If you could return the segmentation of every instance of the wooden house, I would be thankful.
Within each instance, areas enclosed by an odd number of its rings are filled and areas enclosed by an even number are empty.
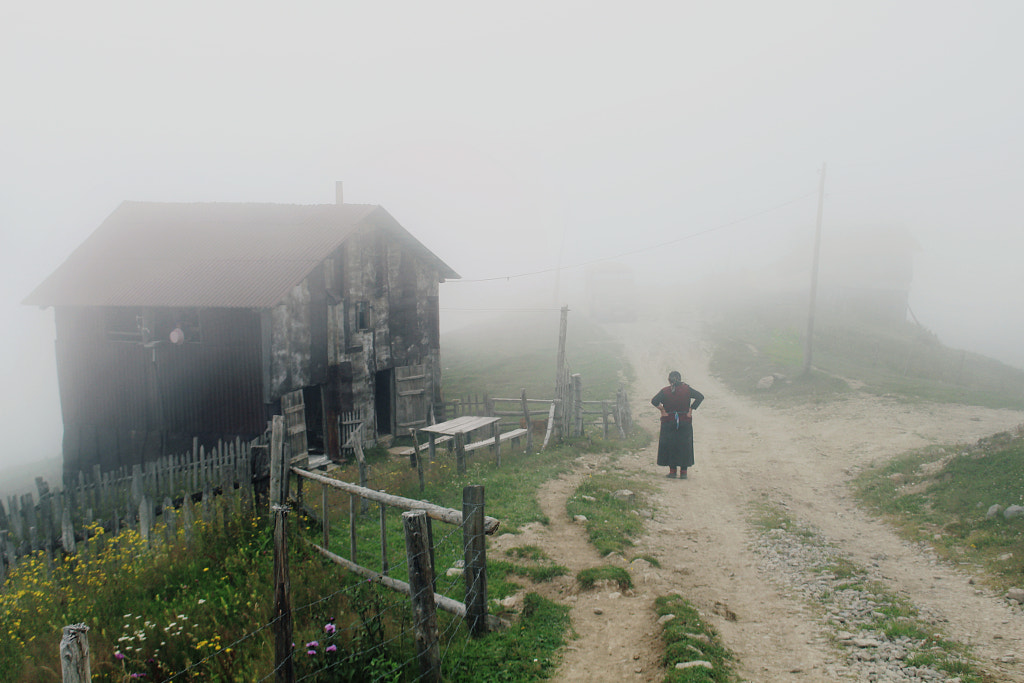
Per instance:
[[[335,205],[288,205],[249,203],[123,203],[24,302],[55,310],[58,379],[64,427],[63,450],[66,476],[99,464],[104,471],[190,450],[195,438],[207,445],[224,438],[251,438],[264,432],[269,417],[295,405],[304,419],[309,452],[339,458],[344,440],[357,423],[363,424],[364,442],[400,434],[427,423],[432,410],[441,420],[438,284],[459,276],[379,206],[342,203],[340,183]]]

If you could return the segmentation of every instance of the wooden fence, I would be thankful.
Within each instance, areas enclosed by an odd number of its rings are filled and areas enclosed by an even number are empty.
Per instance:
[[[441,507],[428,502],[395,496],[335,479],[291,465],[284,453],[284,422],[279,416],[274,418],[270,450],[270,504],[275,517],[275,668],[278,682],[289,683],[295,680],[292,662],[292,624],[290,604],[290,569],[288,565],[286,516],[290,510],[288,503],[304,506],[307,515],[311,512],[298,495],[290,496],[289,478],[295,476],[297,493],[302,490],[301,481],[318,482],[322,487],[322,545],[306,541],[322,556],[356,574],[411,598],[421,680],[440,681],[440,656],[436,612],[438,608],[466,619],[471,635],[478,636],[500,626],[499,620],[487,614],[486,547],[484,536],[495,533],[499,525],[498,520],[484,516],[484,491],[482,486],[469,486],[463,490],[463,511]],[[465,604],[436,593],[432,519],[463,527]],[[359,517],[366,511],[365,500],[379,503],[381,572],[358,564],[357,527]],[[327,495],[328,487],[349,493],[349,558],[343,558],[330,550],[330,518]],[[390,577],[387,538],[387,511],[389,507],[404,510],[402,517],[405,533],[409,580],[405,582]]]
[[[526,390],[522,388],[520,398],[492,398],[487,395],[468,395],[463,398],[447,401],[445,405],[446,417],[456,417],[470,415],[501,417],[501,430],[506,431],[517,427],[531,430],[527,437],[527,450],[533,450],[533,438],[542,433],[544,437],[543,446],[564,436],[573,437],[585,436],[590,427],[600,428],[604,438],[608,438],[614,429],[623,439],[632,429],[632,419],[627,395],[623,387],[618,389],[614,398],[602,400],[582,400],[582,379],[579,374],[567,375],[561,395],[551,399],[532,399],[527,397]]]
[[[75,555],[80,543],[88,543],[101,527],[105,534],[118,534],[122,528],[134,528],[146,539],[158,520],[163,520],[166,528],[172,527],[178,514],[191,515],[194,505],[202,503],[202,509],[194,511],[208,521],[214,512],[212,502],[217,495],[234,494],[253,505],[257,497],[266,495],[266,478],[252,474],[270,467],[266,447],[259,439],[245,443],[237,439],[230,443],[222,442],[208,451],[194,442],[193,452],[165,457],[158,460],[103,473],[97,465],[89,475],[80,471],[77,481],[65,482],[63,489],[53,488],[41,477],[36,479],[37,497],[30,493],[8,497],[6,505],[0,500],[0,587],[8,572],[24,557],[42,550],[51,564],[57,554]]]

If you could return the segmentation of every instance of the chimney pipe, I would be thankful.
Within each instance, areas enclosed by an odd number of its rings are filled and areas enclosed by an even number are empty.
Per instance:
[[[343,198],[343,181],[336,181],[336,204],[340,205],[344,203]]]

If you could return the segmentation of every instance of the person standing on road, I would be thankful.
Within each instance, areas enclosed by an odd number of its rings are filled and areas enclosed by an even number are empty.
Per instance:
[[[660,390],[652,399],[651,404],[660,409],[661,415],[661,424],[657,460],[658,466],[669,466],[668,478],[677,478],[677,469],[679,478],[687,479],[687,468],[694,464],[692,413],[704,400],[704,395],[682,381],[679,371],[671,371],[668,377],[669,385]]]

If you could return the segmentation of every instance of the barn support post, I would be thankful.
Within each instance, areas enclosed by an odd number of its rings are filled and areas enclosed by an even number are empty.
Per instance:
[[[436,609],[434,597],[433,565],[429,557],[429,549],[426,512],[422,510],[410,510],[402,514],[406,545],[417,655],[420,667],[420,680],[441,683],[441,668]]]
[[[474,485],[463,488],[463,511],[464,574],[466,597],[466,616],[471,636],[478,637],[487,632],[487,591],[486,568],[486,543],[484,529],[484,486]]]
[[[59,647],[63,683],[91,683],[89,646],[87,633],[89,629],[84,623],[63,626],[63,633]]]

